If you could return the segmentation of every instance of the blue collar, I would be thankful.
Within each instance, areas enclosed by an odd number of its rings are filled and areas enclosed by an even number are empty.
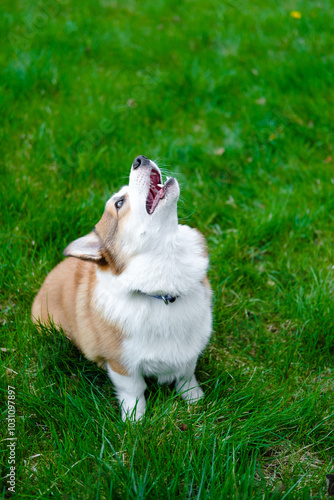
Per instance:
[[[151,297],[163,300],[166,305],[170,304],[168,303],[173,303],[176,299],[178,297],[169,296],[171,295],[148,295]]]
[[[163,295],[154,295],[146,294],[146,293],[139,290],[138,289],[138,293],[140,293],[149,297],[158,299],[163,300],[166,305],[170,304],[168,303],[172,303],[179,297],[177,296],[172,296],[167,294]]]

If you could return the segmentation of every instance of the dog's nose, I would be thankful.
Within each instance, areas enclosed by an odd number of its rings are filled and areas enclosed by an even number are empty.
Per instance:
[[[132,169],[137,169],[138,167],[142,165],[146,165],[150,163],[150,160],[146,157],[144,155],[140,155],[135,158],[135,159],[132,166],[134,168]]]

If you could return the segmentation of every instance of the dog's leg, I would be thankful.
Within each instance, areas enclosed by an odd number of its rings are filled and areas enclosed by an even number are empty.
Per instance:
[[[143,377],[141,375],[131,376],[122,375],[112,370],[107,362],[107,372],[115,388],[118,400],[121,406],[122,415],[122,419],[124,422],[127,418],[131,420],[137,421],[144,415],[146,402],[145,400],[144,393],[146,388],[146,384]]]
[[[204,392],[200,387],[196,379],[194,372],[197,359],[195,361],[189,364],[187,368],[186,373],[181,376],[176,378],[176,382],[175,386],[176,390],[180,395],[183,399],[191,403],[194,403],[204,396]]]

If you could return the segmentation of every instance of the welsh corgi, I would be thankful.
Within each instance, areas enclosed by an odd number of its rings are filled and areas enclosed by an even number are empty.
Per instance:
[[[92,232],[70,243],[63,252],[67,258],[55,267],[46,278],[32,305],[33,322],[46,324],[51,320],[65,332],[87,358],[105,367],[115,389],[122,413],[122,419],[138,420],[144,415],[146,402],[144,395],[146,387],[144,376],[156,376],[159,383],[175,383],[176,390],[187,402],[196,402],[204,395],[194,375],[197,359],[208,343],[212,328],[212,291],[206,274],[209,262],[205,239],[198,230],[178,224],[177,206],[180,190],[176,178],[170,178],[163,184],[161,171],[154,162],[142,155],[135,158],[131,168],[128,186],[124,186],[107,201],[103,215]]]

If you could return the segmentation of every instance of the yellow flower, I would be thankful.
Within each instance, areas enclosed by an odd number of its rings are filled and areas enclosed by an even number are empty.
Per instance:
[[[302,15],[299,11],[291,11],[290,14],[290,16],[294,18],[295,19],[299,19],[303,16]]]

